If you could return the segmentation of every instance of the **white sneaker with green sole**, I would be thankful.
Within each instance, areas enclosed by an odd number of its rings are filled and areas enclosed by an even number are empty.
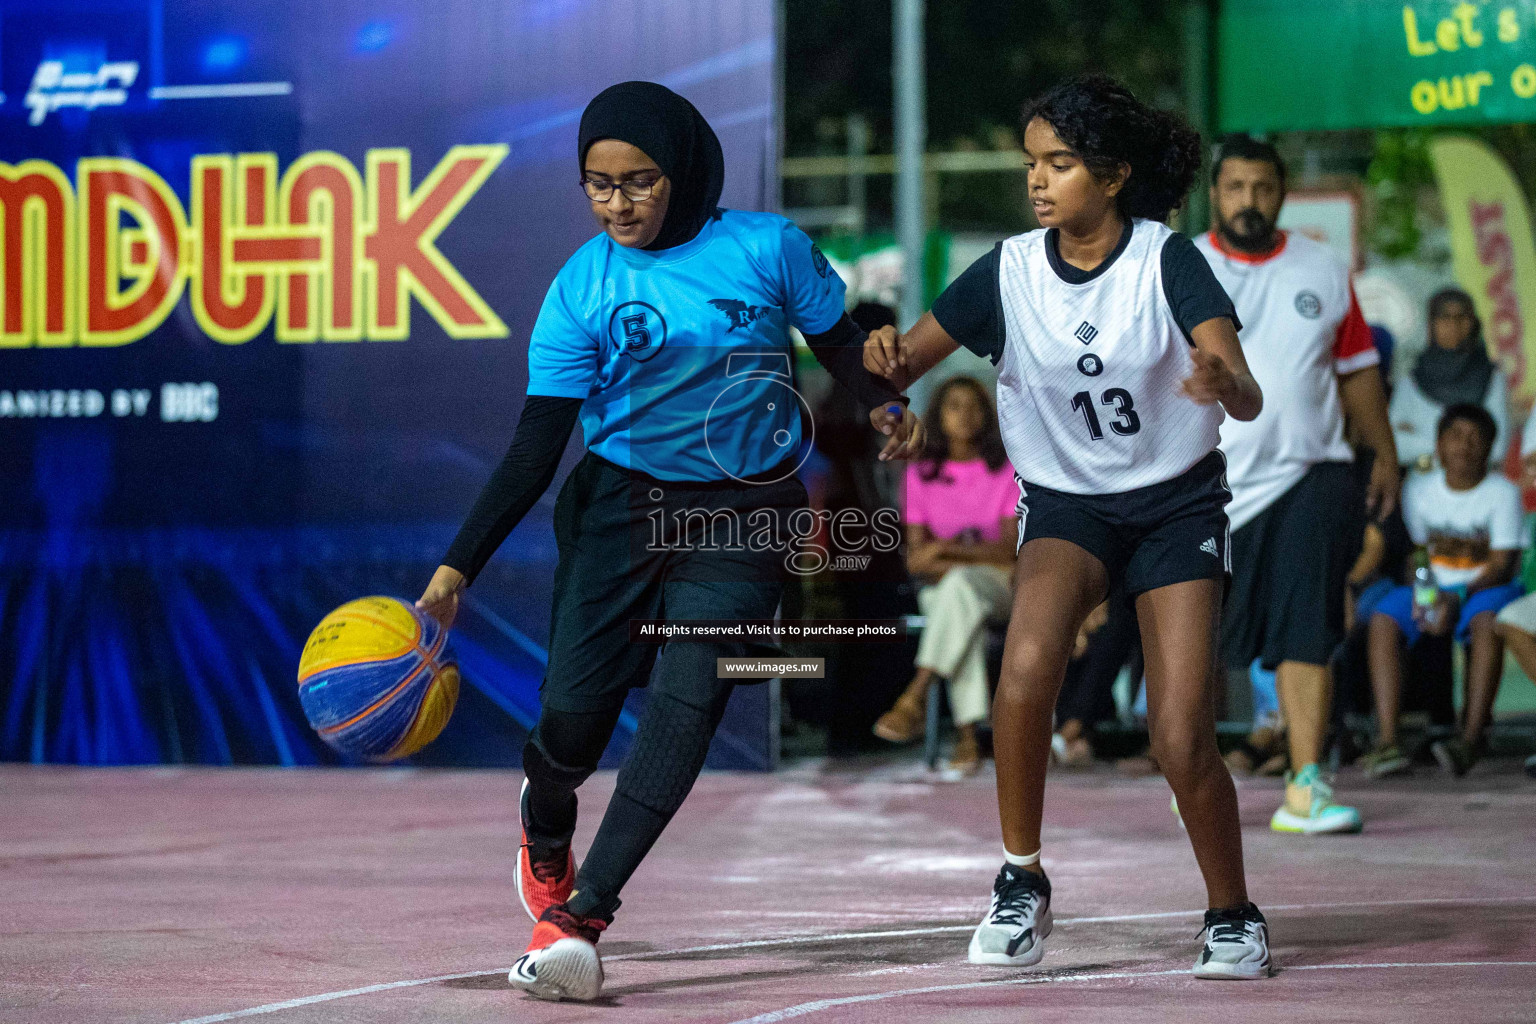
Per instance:
[[[1271,829],[1280,832],[1314,835],[1319,834],[1358,833],[1363,829],[1363,820],[1356,808],[1335,804],[1331,785],[1323,779],[1317,764],[1309,764],[1286,780],[1286,797],[1271,819]],[[1290,809],[1294,805],[1306,805],[1308,813],[1300,814]]]

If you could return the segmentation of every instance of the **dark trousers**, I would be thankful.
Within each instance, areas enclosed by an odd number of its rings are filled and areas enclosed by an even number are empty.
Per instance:
[[[568,844],[576,819],[576,789],[595,770],[629,689],[650,683],[647,702],[598,833],[578,873],[573,913],[612,916],[621,889],[692,789],[734,684],[717,676],[716,658],[753,655],[750,642],[667,641],[665,645],[631,640],[630,620],[772,619],[779,602],[797,528],[806,532],[804,488],[792,477],[775,482],[692,485],[658,481],[625,471],[589,453],[562,487],[554,517],[560,557],[555,580],[549,665],[541,689],[541,715],[523,755],[529,784],[530,842]]]
[[[1057,706],[1058,722],[1077,720],[1087,728],[1116,717],[1113,686],[1122,668],[1132,661],[1133,686],[1138,685],[1142,674],[1139,624],[1132,601],[1122,593],[1116,592],[1109,597],[1108,617],[1103,626],[1090,635],[1087,650],[1083,656],[1070,664]]]

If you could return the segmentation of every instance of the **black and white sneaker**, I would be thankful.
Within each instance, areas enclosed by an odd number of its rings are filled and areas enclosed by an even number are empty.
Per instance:
[[[1255,904],[1249,903],[1242,907],[1223,910],[1208,910],[1205,915],[1203,933],[1205,937],[1204,948],[1193,969],[1194,975],[1201,978],[1235,980],[1253,980],[1271,976],[1267,922]]]
[[[529,947],[508,972],[510,986],[541,999],[555,1001],[566,1000],[589,1001],[601,995],[604,975],[596,944],[609,922],[606,918],[577,916],[569,912],[563,904],[546,909],[535,927]]]
[[[1053,928],[1050,905],[1051,887],[1048,878],[1006,863],[996,877],[989,911],[974,933],[969,946],[968,961],[975,964],[1027,967],[1040,963],[1044,952],[1044,941]]]

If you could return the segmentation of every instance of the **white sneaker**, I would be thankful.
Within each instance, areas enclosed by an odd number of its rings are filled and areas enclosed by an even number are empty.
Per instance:
[[[996,877],[989,911],[974,933],[969,946],[968,961],[975,964],[1029,967],[1039,963],[1044,953],[1044,941],[1052,929],[1049,881],[1046,877],[1006,863]]]
[[[1252,980],[1269,977],[1271,973],[1267,924],[1261,912],[1250,902],[1246,907],[1230,910],[1208,910],[1205,915],[1203,932],[1205,937],[1204,947],[1193,969],[1195,977],[1223,980]]]
[[[601,961],[595,945],[607,921],[591,918],[577,918],[557,905],[548,909],[535,927],[529,947],[509,971],[508,979],[511,985],[541,999],[556,1001],[565,999],[591,1001],[600,995],[604,979]]]

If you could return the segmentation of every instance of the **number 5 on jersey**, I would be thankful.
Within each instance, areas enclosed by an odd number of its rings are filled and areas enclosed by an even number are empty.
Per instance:
[[[1129,392],[1121,388],[1109,388],[1103,394],[1099,402],[1106,406],[1115,405],[1116,418],[1109,422],[1110,429],[1120,436],[1135,435],[1141,428],[1141,421],[1134,409],[1134,400]],[[1090,392],[1083,391],[1073,395],[1072,406],[1083,414],[1092,440],[1100,440],[1105,436]]]

